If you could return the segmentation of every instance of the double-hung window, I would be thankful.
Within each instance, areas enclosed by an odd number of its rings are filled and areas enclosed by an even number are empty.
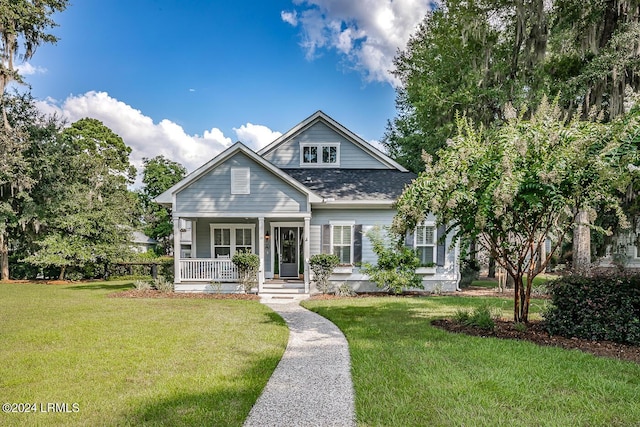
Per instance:
[[[339,166],[340,162],[340,143],[300,143],[300,167],[320,167]]]
[[[212,224],[212,257],[218,259],[230,259],[236,252],[243,251],[254,252],[254,226],[250,225],[232,225]]]
[[[423,224],[416,227],[414,241],[414,246],[421,265],[426,266],[434,265],[436,260],[436,229],[434,225],[427,225]]]
[[[340,264],[349,265],[353,263],[352,259],[353,249],[353,224],[332,224],[332,253],[338,257]]]

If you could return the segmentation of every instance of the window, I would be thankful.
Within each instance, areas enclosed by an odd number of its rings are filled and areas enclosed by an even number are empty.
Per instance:
[[[339,147],[340,143],[321,143],[317,144],[313,143],[300,143],[300,149],[301,157],[300,162],[301,166],[339,166],[340,160]]]
[[[250,168],[231,168],[231,194],[250,194]]]
[[[214,230],[213,237],[214,254],[214,258],[231,258],[231,248],[230,229],[218,228]]]
[[[340,264],[352,264],[352,225],[333,225],[332,238],[332,251],[334,255],[338,256]]]
[[[222,225],[214,224],[212,227],[212,254],[213,258],[222,259],[231,259],[236,252],[243,251],[253,252],[254,230],[254,226],[240,225]]]
[[[435,253],[436,231],[434,225],[421,225],[416,228],[414,245],[421,265],[424,266],[435,264]]]

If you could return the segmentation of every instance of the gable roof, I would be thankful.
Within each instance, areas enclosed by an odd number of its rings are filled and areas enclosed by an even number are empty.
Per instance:
[[[348,169],[297,168],[282,170],[288,174],[325,200],[332,199],[336,201],[395,200],[401,195],[404,189],[417,175],[411,172],[405,172],[389,169]]]
[[[281,145],[310,127],[320,121],[344,137],[370,155],[389,167],[404,172],[408,172],[405,168],[377,149],[360,137],[330,117],[320,110],[313,114],[265,147],[258,151],[258,155],[263,156],[275,150]]]
[[[298,190],[309,197],[309,202],[320,202],[322,199],[308,188],[260,156],[240,142],[237,142],[190,174],[154,199],[156,203],[164,205],[172,205],[174,194],[182,190],[205,175],[217,166],[239,152],[243,153],[254,161]]]

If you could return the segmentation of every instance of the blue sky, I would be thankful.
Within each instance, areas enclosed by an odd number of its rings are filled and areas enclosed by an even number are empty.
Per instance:
[[[143,158],[162,154],[183,164],[190,172],[238,139],[257,150],[319,109],[369,141],[377,141],[382,137],[387,121],[395,116],[395,81],[389,72],[396,50],[403,47],[430,5],[430,0],[270,0],[266,1],[128,0],[75,0],[66,10],[54,18],[59,25],[53,32],[61,39],[56,45],[43,45],[21,69],[43,111],[56,112],[71,122],[87,116],[99,119],[121,136],[133,150],[132,161],[139,167]]]

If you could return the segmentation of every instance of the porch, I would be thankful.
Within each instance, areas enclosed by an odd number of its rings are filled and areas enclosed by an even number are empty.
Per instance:
[[[239,251],[249,251],[258,255],[260,262],[257,287],[253,289],[261,294],[298,293],[309,294],[309,217],[285,218],[279,216],[275,218],[256,217],[252,218],[188,218],[191,223],[191,238],[188,252],[184,250],[184,240],[179,233],[174,232],[174,246],[182,248],[173,252],[182,256],[175,258],[175,291],[180,292],[238,292],[240,288],[238,269],[232,261],[233,254]],[[173,218],[177,222],[185,218]]]

